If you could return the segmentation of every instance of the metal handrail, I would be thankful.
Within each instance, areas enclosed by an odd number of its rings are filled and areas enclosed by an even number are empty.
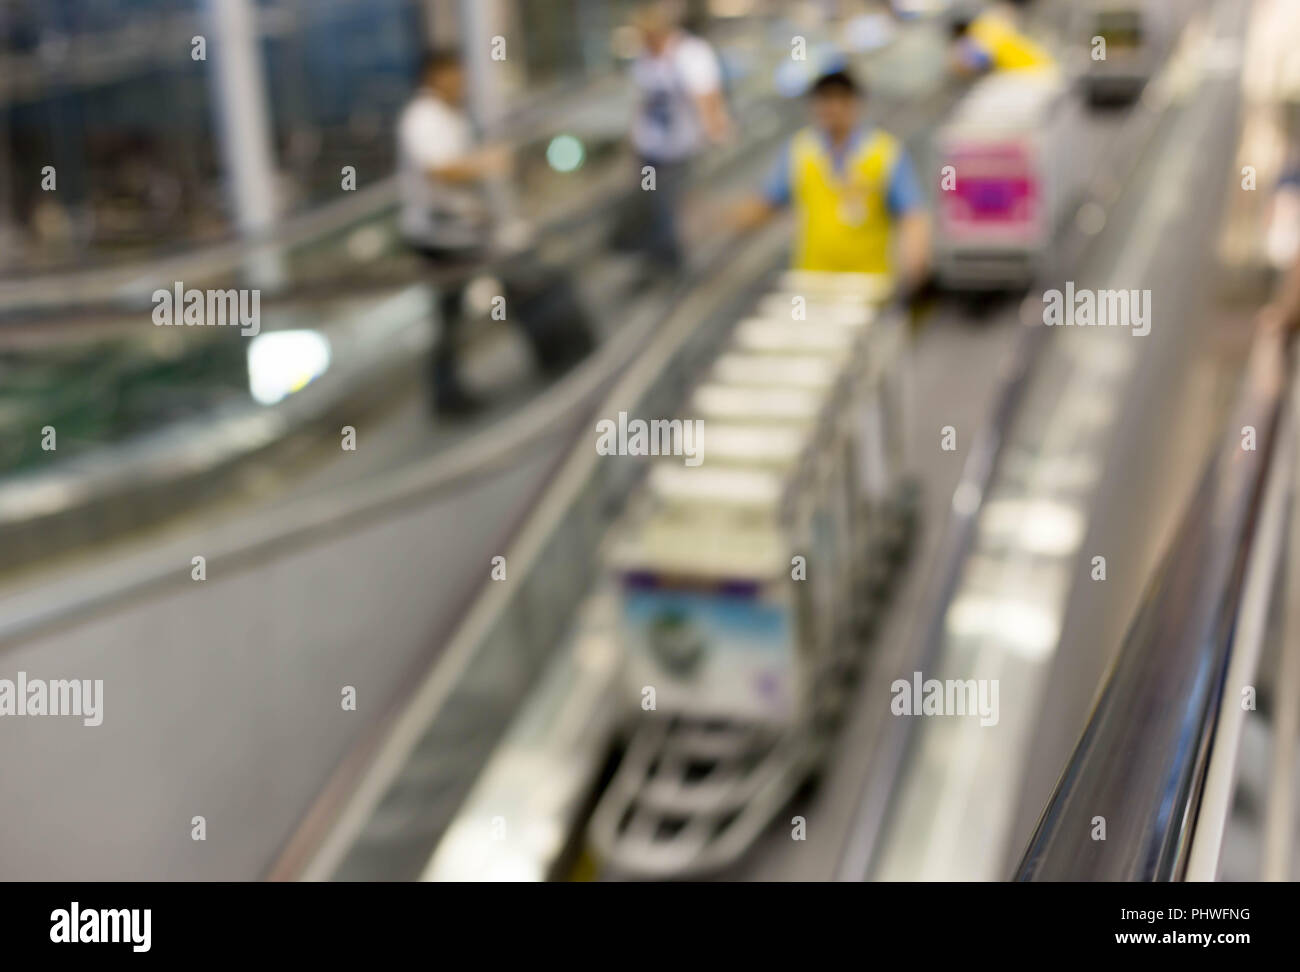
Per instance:
[[[1032,372],[1046,344],[1046,329],[1035,323],[1023,323],[1002,376],[988,421],[980,428],[955,487],[933,567],[923,596],[918,646],[905,670],[924,670],[932,666],[940,651],[946,611],[971,550],[980,509],[998,471],[1013,419],[1022,407]],[[843,849],[835,879],[849,882],[867,880],[881,851],[897,785],[914,744],[912,720],[892,720],[877,746],[878,758],[861,789],[853,825]],[[1110,204],[1107,187],[1121,184],[1137,167],[1163,116],[1164,98],[1144,102],[1128,124],[1133,135],[1116,141],[1133,149],[1095,172],[1082,198],[1097,204]],[[1076,230],[1058,239],[1059,252],[1053,261],[1055,270],[1072,265],[1091,244],[1093,238]]]
[[[1276,443],[1287,383],[1285,343],[1281,333],[1267,328],[1256,335],[1227,431],[1205,472],[1161,567],[1152,579],[1081,738],[1043,814],[1016,873],[1017,880],[1182,880],[1185,875],[1213,741],[1219,722],[1223,686],[1233,649],[1235,623],[1242,606],[1246,570]],[[1243,448],[1246,427],[1255,429],[1255,449]]]
[[[428,502],[515,462],[533,449],[544,448],[567,429],[640,354],[661,323],[673,314],[708,277],[735,256],[742,241],[730,238],[699,267],[683,277],[654,316],[628,324],[564,378],[540,393],[527,410],[513,412],[492,423],[487,429],[381,479],[350,484],[294,504],[290,509],[257,512],[212,534],[208,564],[220,563],[227,570],[237,570],[347,532],[394,512]],[[100,612],[133,597],[162,596],[187,579],[176,572],[173,552],[163,548],[150,550],[130,562],[116,562],[100,583],[82,586],[71,596],[34,591],[29,605],[10,603],[0,622],[0,650],[28,640],[49,629]]]
[[[195,422],[181,435],[182,425],[137,440],[125,449],[101,453],[20,478],[0,490],[0,533],[16,551],[22,539],[37,537],[55,517],[76,516],[93,501],[146,496],[170,483],[207,481],[264,454],[267,448],[339,404],[365,394],[367,378],[392,372],[404,356],[380,350],[360,368],[344,370],[347,380],[332,379],[314,391],[295,396],[272,409],[233,410],[224,417]],[[691,181],[706,186],[720,177],[737,155],[764,150],[794,127],[797,104],[786,104],[770,115],[773,125],[742,143],[703,159]],[[612,205],[625,196],[627,180],[611,172],[597,202],[557,208],[545,226],[546,239],[571,240],[583,223],[606,218]],[[352,208],[321,213],[312,233],[355,221],[383,200],[378,185],[343,204]],[[724,235],[705,241],[706,262],[699,268],[681,275],[675,288],[678,296],[703,279],[729,245]],[[513,258],[498,255],[482,264],[465,264],[440,273],[425,272],[422,281],[437,287],[469,275],[489,271]],[[415,295],[408,286],[365,312],[383,330],[388,308],[408,304]],[[597,355],[600,380],[610,380],[629,358],[626,341],[620,341],[618,353]],[[184,275],[182,268],[190,256],[159,266],[162,279]],[[582,260],[569,253],[561,263],[581,265]],[[6,291],[0,282],[0,320]],[[510,441],[509,436],[492,436],[494,444]],[[212,442],[211,448],[195,448],[199,440]],[[582,393],[566,398],[571,403],[584,399]],[[633,344],[647,337],[638,329]],[[133,516],[119,521],[122,526],[136,521]],[[296,287],[294,295],[300,298],[305,291]]]
[[[449,631],[443,652],[410,696],[386,714],[383,730],[362,744],[365,752],[342,764],[268,873],[270,880],[328,879],[339,869],[421,738],[439,739],[437,721],[496,631],[529,630],[528,644],[515,646],[518,665],[540,665],[538,655],[556,646],[529,615],[530,605],[575,597],[585,581],[591,551],[636,474],[636,466],[599,466],[595,452],[574,442],[563,453],[559,467],[503,552],[512,569],[503,581],[483,585]],[[751,236],[738,237],[716,263],[711,278],[728,277],[720,286],[690,290],[616,383],[606,386],[593,415],[612,414],[621,409],[658,414],[681,393],[680,379],[708,352],[713,354],[738,305],[753,297],[754,282],[769,275],[782,254],[788,225],[779,222]],[[537,566],[557,556],[568,557],[576,581],[567,594],[558,594],[551,580],[539,594]],[[456,774],[461,799],[477,776],[481,764],[471,761]],[[441,745],[459,753],[469,744],[462,736],[450,737],[443,731]],[[491,723],[500,718],[477,701],[476,716]],[[502,709],[509,712],[522,700],[522,684],[515,699]]]
[[[517,457],[521,448],[552,436],[619,375],[651,336],[652,327],[624,328],[573,373],[543,393],[526,414],[508,415],[468,440],[380,482],[348,486],[294,506],[290,511],[255,515],[214,537],[208,565],[221,558],[228,569],[246,565],[337,535],[411,504],[425,502]],[[86,618],[134,597],[161,596],[178,582],[173,558],[145,553],[131,564],[114,570],[113,575],[82,586],[64,604],[58,591],[22,598],[23,604],[12,604],[0,622],[0,647],[17,644],[53,627]],[[740,241],[725,233],[707,249],[701,264],[680,277],[655,325],[671,315],[677,306],[738,253]],[[705,182],[725,175],[726,163],[788,133],[793,118],[781,114],[773,131],[724,153],[701,177]],[[946,85],[920,105],[906,106],[912,117],[948,103],[954,90]]]
[[[313,243],[368,221],[392,215],[398,203],[397,175],[390,175],[337,201],[285,217],[273,230],[260,236],[232,237],[146,260],[114,261],[70,271],[62,270],[36,275],[0,275],[0,325],[11,315],[24,322],[34,313],[57,314],[72,312],[85,316],[90,314],[119,311],[132,300],[144,307],[156,280],[213,280],[238,271],[251,250],[288,250]],[[537,227],[540,236],[562,240],[585,226],[602,219],[638,191],[621,172],[611,172],[597,182],[573,201],[549,208]],[[731,165],[770,140],[769,134],[745,143],[713,151],[696,167],[695,180],[704,185],[724,174]],[[263,294],[264,304],[356,291],[359,281],[330,279],[292,285]],[[534,101],[509,113],[507,120],[513,142],[539,135],[551,114],[545,104]],[[745,108],[756,119],[778,114],[795,115],[798,106],[774,93],[755,96]],[[459,282],[476,271],[466,267],[431,271],[422,265],[418,273],[407,276],[435,286]],[[579,89],[616,88],[621,79],[615,74],[581,85],[564,86],[559,93],[568,97]]]
[[[1024,323],[1002,379],[989,422],[979,432],[964,465],[952,497],[948,519],[923,603],[932,607],[921,616],[929,618],[922,630],[921,649],[913,660],[918,671],[930,667],[939,652],[945,612],[939,607],[950,603],[974,537],[978,513],[1001,460],[1013,416],[1019,413],[1037,357],[1044,343],[1043,328]],[[893,793],[887,785],[864,785],[854,820],[835,878],[841,881],[864,881],[879,851]],[[896,720],[879,745],[880,761],[871,781],[897,780],[912,744],[912,720]]]

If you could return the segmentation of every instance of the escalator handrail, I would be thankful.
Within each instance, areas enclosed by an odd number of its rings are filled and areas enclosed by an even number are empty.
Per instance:
[[[1184,877],[1233,642],[1234,624],[1242,603],[1245,571],[1273,457],[1287,382],[1285,339],[1276,329],[1261,329],[1254,339],[1240,391],[1222,441],[1213,455],[1160,566],[1149,584],[1080,739],[1037,826],[1015,875],[1017,880],[1180,880]],[[1256,430],[1255,450],[1244,448],[1244,427]]]
[[[398,510],[421,504],[518,458],[521,449],[558,435],[565,422],[581,412],[633,360],[649,335],[643,327],[621,330],[576,371],[547,390],[526,413],[509,415],[467,440],[379,482],[353,483],[294,505],[289,511],[254,514],[241,524],[212,536],[208,566],[219,560],[231,571],[352,530]],[[49,589],[23,593],[22,605],[11,602],[0,620],[0,650],[22,643],[51,628],[82,620],[131,599],[160,596],[189,577],[175,572],[174,561],[147,552],[108,576],[77,584],[75,593]],[[708,247],[703,262],[681,275],[658,321],[671,314],[674,308],[736,255],[743,241],[725,233]],[[725,160],[753,149],[748,144],[721,154],[704,179],[725,176]],[[936,104],[953,93],[949,85],[928,97]],[[780,135],[776,134],[756,140],[758,144]]]
[[[241,236],[185,247],[181,251],[142,260],[106,261],[97,265],[59,268],[35,275],[21,272],[0,273],[0,312],[16,312],[55,302],[66,302],[70,292],[83,300],[112,300],[117,292],[138,279],[172,278],[181,279],[184,274],[203,278],[237,269],[251,247],[293,248],[340,231],[346,227],[392,210],[398,202],[398,178],[394,172],[339,199],[303,212],[285,215],[270,232],[257,237]],[[550,116],[548,103],[540,93],[524,107],[511,112],[507,118],[517,140],[521,131],[537,132]],[[546,91],[548,96],[561,99],[571,97],[578,91],[607,87],[614,75],[606,75],[591,81],[557,85]]]
[[[1034,368],[1047,342],[1046,329],[1022,317],[1022,327],[1005,370],[987,422],[979,430],[954,492],[919,615],[917,649],[909,656],[912,662],[900,670],[925,670],[933,666],[941,651],[947,610],[971,550],[982,505],[997,475],[1014,419],[1022,407]],[[840,857],[837,881],[866,881],[881,851],[897,785],[914,743],[913,720],[893,720],[878,746],[876,764],[861,789],[854,822]],[[1143,156],[1144,147],[1156,132],[1165,101],[1164,97],[1146,100],[1128,125],[1143,136],[1118,140],[1136,147],[1113,166],[1105,164],[1095,172],[1081,199],[1100,205],[1106,200],[1106,184],[1122,184],[1135,170]],[[1055,277],[1074,263],[1093,238],[1077,232],[1060,240],[1061,249],[1054,260]]]
[[[258,236],[243,236],[188,248],[172,255],[141,261],[111,262],[83,269],[22,276],[0,275],[0,325],[8,319],[24,322],[31,314],[92,313],[106,303],[110,312],[119,311],[135,289],[141,303],[147,294],[140,281],[179,280],[213,280],[238,271],[251,252],[288,250],[308,245],[353,226],[394,213],[399,201],[397,174],[391,174],[341,199],[285,218],[269,232]],[[606,216],[637,193],[640,187],[627,179],[621,171],[595,183],[599,190],[594,200],[590,194],[548,211],[536,230],[541,238],[560,239]],[[267,289],[262,303],[331,295],[341,289],[355,289],[356,280],[329,280]],[[695,177],[706,183],[767,140],[761,136],[748,143],[712,150],[702,159]],[[466,266],[432,272],[422,265],[417,278],[436,287],[460,282],[480,271]],[[511,115],[510,131],[515,142],[521,140],[520,124],[540,125],[546,116],[536,109],[530,114]],[[771,116],[774,106],[787,107],[788,100],[774,95],[759,99],[749,110],[756,117]]]

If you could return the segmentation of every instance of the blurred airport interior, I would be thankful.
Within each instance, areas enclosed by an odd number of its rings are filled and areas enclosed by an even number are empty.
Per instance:
[[[1300,326],[1300,4],[1269,0],[0,0],[0,880],[886,880],[1296,880],[1300,875],[1300,415],[1291,337]]]

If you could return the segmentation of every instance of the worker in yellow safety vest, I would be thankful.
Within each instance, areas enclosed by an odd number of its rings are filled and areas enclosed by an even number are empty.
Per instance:
[[[812,124],[794,135],[770,174],[762,193],[742,204],[734,219],[740,230],[755,227],[788,205],[795,212],[796,232],[792,262],[796,270],[890,275],[904,293],[923,282],[930,261],[929,220],[923,193],[906,150],[896,136],[862,123],[863,91],[856,79],[841,69],[821,76],[810,88]]]
[[[1037,71],[1054,68],[1055,64],[1051,56],[1041,47],[1018,30],[1010,12],[997,7],[975,14],[960,10],[952,16],[950,27],[953,44],[953,65],[959,74],[974,74],[989,71]]]

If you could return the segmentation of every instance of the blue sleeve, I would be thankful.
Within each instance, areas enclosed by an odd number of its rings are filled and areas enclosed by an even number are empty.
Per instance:
[[[925,205],[926,200],[910,157],[905,150],[901,150],[895,162],[891,174],[887,192],[887,202],[890,213],[896,217],[912,211]]]
[[[780,156],[772,168],[764,184],[763,195],[769,204],[775,207],[785,207],[790,203],[792,194],[791,181],[791,146],[787,143]]]
[[[993,60],[990,52],[981,45],[969,39],[962,42],[960,48],[962,57],[972,69],[980,71],[990,70],[993,66]]]

